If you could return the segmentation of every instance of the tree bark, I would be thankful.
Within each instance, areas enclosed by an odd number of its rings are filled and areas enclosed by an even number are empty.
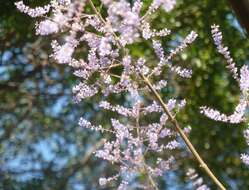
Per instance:
[[[249,0],[229,0],[229,2],[233,9],[242,27],[244,27],[244,28],[247,32],[248,35],[249,31]]]

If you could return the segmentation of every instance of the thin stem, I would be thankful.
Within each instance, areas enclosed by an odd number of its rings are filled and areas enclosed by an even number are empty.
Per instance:
[[[96,143],[90,150],[89,148],[89,152],[88,150],[85,156],[80,162],[83,166],[91,157],[94,152],[102,146],[104,145],[105,141],[105,139],[102,139]]]
[[[155,190],[159,190],[155,182],[149,172],[146,164],[144,156],[146,154],[143,154],[142,157],[143,164],[144,166],[144,170],[146,174],[146,175],[148,178],[149,182],[151,185]],[[137,116],[138,115],[136,119],[137,136],[140,140],[141,137],[140,136],[140,126],[139,122],[140,118],[140,107],[138,110]]]
[[[89,0],[89,2],[96,15],[97,15],[104,24],[106,24],[105,20],[104,19],[100,13],[98,11],[92,1],[93,0]]]
[[[105,20],[102,16],[101,14],[96,8],[93,2],[91,1],[93,0],[89,0],[89,2],[92,8],[95,13],[99,18],[103,24],[107,25],[107,24]],[[117,42],[117,45],[121,48],[122,48],[122,44],[120,44],[118,36],[116,35],[114,31],[111,31],[112,35],[113,35]]]
[[[184,132],[180,127],[177,120],[174,118],[168,109],[166,105],[157,91],[156,91],[151,83],[148,78],[143,75],[141,75],[145,83],[149,88],[155,97],[156,99],[161,105],[164,111],[167,115],[172,124],[174,125],[177,131],[182,138],[189,149],[192,153],[195,158],[199,163],[200,164],[199,167],[203,168],[203,169],[207,174],[213,181],[221,190],[226,190],[226,189],[223,185],[217,178],[209,168],[205,162],[203,160],[195,148],[192,144],[189,139],[185,134]]]
[[[157,185],[152,177],[149,172],[147,166],[145,162],[144,156],[142,156],[142,159],[144,167],[141,171],[141,173],[144,173],[147,177],[151,186],[152,186],[154,190],[159,190],[159,187],[158,189]]]
[[[156,184],[151,175],[149,174],[146,164],[144,163],[144,168],[141,169],[140,172],[141,173],[145,174],[148,179],[149,183],[152,187],[154,190],[159,190],[159,189]],[[144,162],[144,158],[141,159],[143,159],[143,163]]]
[[[114,75],[116,74],[109,73],[109,75],[114,77],[117,78],[122,78],[118,75]]]
[[[148,172],[148,178],[152,186],[155,190],[159,190],[152,177]]]
[[[136,123],[137,135],[140,140],[140,123],[139,125],[140,117],[140,104],[139,106],[136,120]]]
[[[151,9],[151,5],[146,12],[141,18],[140,20],[142,21],[146,19],[152,12]]]

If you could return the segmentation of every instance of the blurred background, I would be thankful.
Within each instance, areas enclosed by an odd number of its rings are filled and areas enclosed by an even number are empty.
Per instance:
[[[85,116],[96,121],[107,122],[106,117],[97,110],[93,99],[77,104],[73,104],[71,89],[77,82],[69,67],[57,64],[48,56],[51,52],[50,45],[51,37],[41,38],[35,35],[34,28],[35,22],[27,16],[18,12],[14,6],[14,0],[0,0],[0,190],[84,190],[101,189],[98,185],[98,178],[115,170],[110,164],[97,159],[89,153],[96,149],[99,145],[100,135],[80,128],[77,123],[79,116]],[[231,113],[239,99],[239,87],[226,70],[224,60],[216,51],[211,39],[210,26],[215,23],[219,24],[224,35],[225,44],[229,46],[232,55],[239,67],[244,64],[248,64],[249,52],[249,45],[248,36],[246,31],[249,27],[249,4],[247,0],[236,1],[218,0],[178,0],[176,8],[169,14],[159,12],[154,22],[155,27],[166,26],[171,29],[173,34],[165,43],[165,49],[169,49],[181,36],[186,36],[191,30],[195,30],[199,35],[198,40],[173,61],[186,64],[193,69],[194,74],[191,80],[172,79],[173,90],[168,92],[173,96],[179,96],[189,101],[185,110],[178,118],[183,125],[192,127],[190,138],[214,173],[224,182],[229,189],[249,190],[249,168],[242,164],[239,158],[241,153],[249,151],[243,138],[243,130],[248,124],[232,125],[212,121],[199,114],[199,106],[206,105],[218,108],[226,113]],[[187,159],[180,164],[181,168],[166,174],[160,182],[160,189],[178,190],[194,189],[185,176],[185,169],[191,167],[198,169],[193,159]],[[35,0],[23,1],[31,6],[45,5],[47,1]],[[134,48],[133,53],[137,55],[149,54],[145,47]],[[205,181],[213,189],[217,189],[202,172],[198,171]],[[116,96],[115,101],[122,101],[122,97]],[[105,189],[113,189],[109,187]]]

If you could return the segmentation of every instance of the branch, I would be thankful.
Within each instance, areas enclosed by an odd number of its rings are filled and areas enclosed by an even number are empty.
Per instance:
[[[71,177],[87,163],[91,157],[93,152],[94,152],[98,149],[104,144],[105,140],[103,139],[99,141],[96,144],[88,150],[83,158],[77,163],[73,164],[73,165],[66,168],[61,172],[65,174],[65,175],[66,176],[62,177],[59,184],[57,184],[55,189],[63,189],[67,183],[70,178]]]
[[[195,158],[199,163],[201,165],[199,165],[207,174],[213,181],[221,190],[226,190],[226,189],[222,184],[216,177],[203,160],[195,148],[192,144],[189,139],[185,134],[184,132],[180,127],[177,120],[174,118],[168,109],[166,105],[158,93],[154,88],[148,78],[147,78],[143,75],[141,75],[141,76],[146,84],[149,88],[155,97],[156,99],[161,105],[164,111],[167,115],[168,116],[170,121],[175,127],[177,131],[182,138],[189,149],[192,153]]]

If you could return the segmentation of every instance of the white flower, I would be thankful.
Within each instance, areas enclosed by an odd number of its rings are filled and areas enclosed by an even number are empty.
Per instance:
[[[249,155],[247,154],[241,154],[241,158],[240,156],[241,159],[245,164],[249,166]]]
[[[100,186],[103,186],[107,184],[107,179],[105,178],[99,178],[99,182]]]
[[[52,44],[51,43],[54,53],[51,55],[59,62],[57,63],[63,64],[71,62],[73,53],[74,53],[75,48],[76,44],[74,41],[68,42],[61,46],[56,42],[58,41],[53,41]]]
[[[16,2],[15,4],[17,8],[18,9],[22,12],[27,14],[31,17],[39,17],[44,15],[49,12],[51,7],[50,5],[45,5],[47,6],[41,7],[31,8],[27,6],[22,2],[24,1],[18,1],[20,2]]]
[[[100,42],[99,49],[99,55],[102,56],[106,56],[110,54],[112,49],[111,44],[109,43],[107,38],[102,38]]]
[[[239,84],[240,82],[240,87],[241,91],[246,91],[244,92],[248,91],[249,87],[249,70],[247,65],[245,65],[241,68],[240,73],[240,80]]]
[[[174,8],[176,4],[176,0],[162,0],[162,4],[163,2],[162,6],[163,8],[166,12],[170,12],[173,8],[174,10]]]
[[[57,33],[59,30],[58,24],[50,20],[43,20],[45,21],[41,21],[37,26],[36,30],[36,34],[44,35],[48,35],[53,33]]]

